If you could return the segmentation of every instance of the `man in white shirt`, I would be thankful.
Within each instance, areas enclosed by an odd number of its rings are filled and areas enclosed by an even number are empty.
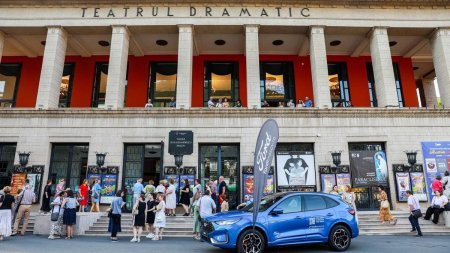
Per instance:
[[[410,212],[409,220],[412,226],[412,228],[411,232],[413,232],[417,231],[417,236],[421,238],[422,234],[419,223],[418,218],[420,217],[417,217],[413,214],[419,212],[420,212],[420,207],[419,200],[413,195],[412,191],[408,190],[406,193],[406,195],[408,198],[408,204]]]
[[[214,201],[211,197],[211,195],[210,191],[206,190],[205,193],[198,203],[200,210],[200,217],[203,219],[212,215],[214,212],[216,208],[216,205]]]
[[[151,99],[148,99],[147,105],[146,103],[145,106],[146,110],[147,109],[155,107],[154,106]]]
[[[212,97],[210,97],[207,103],[208,108],[211,109],[215,108],[215,105],[213,101],[212,102]]]

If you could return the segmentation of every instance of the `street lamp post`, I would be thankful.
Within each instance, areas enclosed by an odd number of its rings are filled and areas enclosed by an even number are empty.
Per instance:
[[[103,167],[103,166],[105,162],[105,158],[107,154],[107,152],[103,153],[96,152],[96,160],[97,166],[103,175],[104,171],[105,173],[106,168]]]

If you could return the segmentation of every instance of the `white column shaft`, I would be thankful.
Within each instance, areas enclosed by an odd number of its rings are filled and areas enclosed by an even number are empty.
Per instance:
[[[424,92],[425,99],[427,107],[432,107],[430,108],[436,107],[438,106],[436,92],[434,83],[434,79],[423,79],[422,82],[422,84]]]
[[[450,106],[450,28],[441,28],[436,31],[432,37],[431,42],[433,59],[438,85],[441,101],[445,107]]]
[[[49,27],[48,29],[44,53],[39,85],[36,104],[36,108],[44,109],[57,108],[59,103],[60,87],[64,66],[67,43],[67,32],[61,27]]]
[[[177,74],[176,99],[176,108],[182,108],[187,109],[191,107],[192,103],[192,81],[193,59],[193,51],[194,43],[193,39],[194,33],[192,25],[180,25],[179,28],[178,51]]]
[[[259,25],[245,25],[245,35],[246,39],[245,43],[246,66],[247,84],[247,104],[248,108],[261,108],[260,83],[260,72],[259,49]]]
[[[310,35],[310,52],[311,70],[313,85],[314,103],[314,107],[325,108],[332,108],[331,99],[329,87],[328,72],[326,49],[325,40],[324,27],[311,27],[309,37]]]
[[[126,82],[129,45],[129,39],[130,35],[128,29],[124,26],[113,26],[112,32],[109,63],[108,70],[108,78],[107,82],[105,102],[106,108],[110,109],[114,109],[123,108],[124,106],[125,86]]]
[[[375,88],[377,97],[378,107],[394,106],[398,106],[399,104],[397,95],[395,79],[391,54],[388,35],[387,28],[375,27],[372,32],[370,38],[370,49],[375,82]]]

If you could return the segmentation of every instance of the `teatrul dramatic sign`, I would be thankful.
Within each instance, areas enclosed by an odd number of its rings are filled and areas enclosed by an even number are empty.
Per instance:
[[[253,229],[255,226],[257,217],[259,210],[259,204],[263,195],[263,192],[266,185],[267,179],[272,162],[279,136],[279,129],[277,124],[275,120],[270,119],[265,122],[260,131],[257,139],[254,157],[254,183],[253,204],[254,202],[253,211]]]

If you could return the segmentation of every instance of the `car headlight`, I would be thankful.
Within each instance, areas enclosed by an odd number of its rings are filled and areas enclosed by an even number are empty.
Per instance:
[[[217,221],[215,222],[216,224],[221,226],[230,225],[237,223],[240,219],[230,219],[232,220],[227,220]]]

